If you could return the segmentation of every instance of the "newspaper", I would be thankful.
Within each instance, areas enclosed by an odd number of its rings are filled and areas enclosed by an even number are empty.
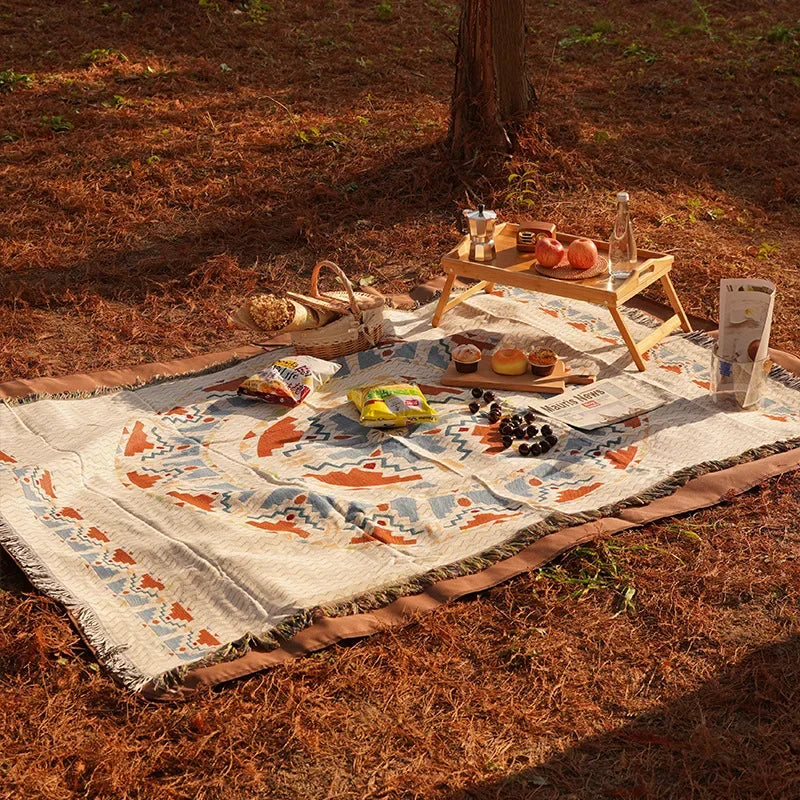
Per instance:
[[[661,388],[635,381],[625,375],[598,381],[588,388],[582,387],[554,398],[532,402],[530,405],[533,410],[580,430],[592,430],[637,416],[663,405],[675,396]]]
[[[759,401],[769,369],[769,341],[776,289],[775,285],[769,281],[758,279],[727,279],[720,282],[720,322],[719,335],[712,373],[712,389],[716,395],[729,395],[734,397],[740,406],[746,408]]]

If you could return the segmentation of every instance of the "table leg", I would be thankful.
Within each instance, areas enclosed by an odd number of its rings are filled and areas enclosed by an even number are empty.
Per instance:
[[[438,327],[448,301],[449,296],[453,286],[456,276],[454,271],[449,271],[438,303],[433,316],[431,325],[434,327]]]
[[[646,367],[645,363],[635,341],[626,325],[624,320],[615,304],[609,304],[608,308],[618,328],[635,364],[640,371],[645,371]]]
[[[691,332],[692,328],[691,324],[683,308],[670,277],[668,273],[661,277],[661,282],[666,294],[673,309],[680,320],[682,329],[686,332]]]

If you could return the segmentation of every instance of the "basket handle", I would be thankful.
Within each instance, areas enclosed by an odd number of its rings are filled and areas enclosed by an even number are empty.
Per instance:
[[[326,267],[334,272],[339,281],[344,287],[348,295],[351,310],[355,318],[360,320],[361,316],[361,312],[353,290],[352,284],[342,269],[332,261],[324,260],[317,263],[312,270],[311,279],[311,296],[318,299],[323,299],[334,300],[336,299],[327,297],[319,291],[318,285],[319,273],[322,267]]]

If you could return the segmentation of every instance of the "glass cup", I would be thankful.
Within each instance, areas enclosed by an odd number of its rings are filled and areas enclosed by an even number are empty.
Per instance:
[[[711,355],[711,391],[717,404],[725,408],[734,409],[752,409],[760,406],[765,393],[767,378],[772,367],[772,361],[768,358],[752,361],[748,359],[740,361],[732,361],[720,358],[716,344]]]

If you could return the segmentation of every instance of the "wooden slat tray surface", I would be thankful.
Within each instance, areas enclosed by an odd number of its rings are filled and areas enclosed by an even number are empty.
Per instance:
[[[671,268],[674,258],[670,255],[639,249],[639,259],[633,271],[624,278],[616,278],[607,274],[599,275],[581,280],[562,280],[555,277],[545,277],[536,270],[537,262],[533,252],[518,251],[516,245],[516,234],[519,224],[507,222],[499,224],[495,230],[496,257],[492,261],[478,262],[469,260],[470,246],[470,236],[465,236],[459,244],[441,258],[442,264],[446,269],[451,265],[458,275],[505,285],[509,285],[596,303],[622,302],[652,283]],[[558,232],[556,237],[566,248],[578,235]],[[607,258],[609,243],[593,239],[600,255]],[[517,277],[510,276],[506,273],[516,273]]]

